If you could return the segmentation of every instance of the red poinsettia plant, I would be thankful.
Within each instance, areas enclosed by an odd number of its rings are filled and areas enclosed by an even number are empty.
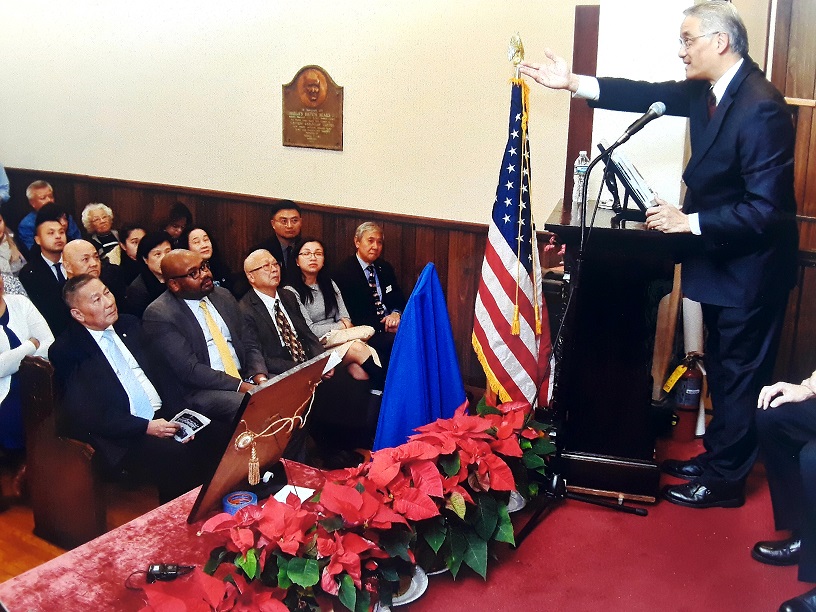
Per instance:
[[[477,415],[469,415],[463,404],[450,419],[442,419],[421,428],[403,445],[374,452],[370,461],[350,469],[325,472],[286,461],[290,483],[315,489],[315,494],[304,502],[291,493],[284,503],[271,498],[261,507],[249,505],[233,515],[219,514],[204,522],[201,533],[224,533],[225,545],[214,550],[208,565],[189,582],[193,587],[175,598],[191,605],[185,609],[219,610],[332,610],[338,602],[351,611],[368,611],[377,603],[390,604],[402,578],[412,575],[416,565],[446,567],[456,576],[463,562],[485,578],[488,546],[491,541],[514,543],[507,501],[514,490],[527,496],[535,494],[535,486],[528,483],[527,469],[543,471],[547,456],[555,450],[543,425],[534,422],[530,405],[520,402],[491,406],[481,401]],[[146,588],[150,607],[171,593],[172,587],[162,585]]]

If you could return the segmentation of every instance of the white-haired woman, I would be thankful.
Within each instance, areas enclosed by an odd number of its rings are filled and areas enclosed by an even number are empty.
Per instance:
[[[116,265],[120,264],[121,250],[119,246],[118,233],[113,228],[113,210],[103,203],[90,203],[83,210],[81,218],[83,225],[89,235],[89,241],[96,247],[100,257]]]

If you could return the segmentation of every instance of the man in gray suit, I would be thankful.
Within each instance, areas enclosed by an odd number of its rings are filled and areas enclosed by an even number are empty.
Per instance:
[[[164,362],[184,388],[187,399],[203,413],[215,419],[228,422],[233,420],[243,400],[244,394],[257,384],[267,380],[266,366],[254,340],[250,341],[236,301],[228,291],[214,285],[208,265],[199,254],[186,250],[173,250],[161,262],[162,274],[166,281],[167,291],[149,305],[143,316],[143,327],[155,352]]]
[[[325,349],[309,328],[302,315],[295,295],[286,291],[277,291],[281,278],[280,264],[269,251],[261,249],[252,252],[245,261],[244,268],[248,280],[252,288],[241,300],[240,307],[245,323],[250,330],[250,337],[258,343],[257,349],[263,354],[268,372],[272,375],[283,373],[303,361],[323,353]],[[284,338],[293,333],[294,337],[287,343]]]

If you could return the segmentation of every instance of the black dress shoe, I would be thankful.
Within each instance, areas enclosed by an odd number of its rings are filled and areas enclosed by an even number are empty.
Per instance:
[[[788,566],[798,564],[800,553],[801,541],[798,536],[793,536],[784,540],[770,541],[759,541],[753,548],[751,554],[754,559],[763,563],[778,566]]]
[[[671,459],[666,459],[661,465],[661,470],[665,473],[671,476],[682,479],[689,480],[700,477],[703,473],[703,468],[694,459],[683,461]]]
[[[741,486],[721,486],[713,489],[697,481],[693,481],[681,485],[669,486],[663,489],[662,497],[672,503],[686,507],[697,508],[723,507],[728,508],[739,507],[743,505],[745,501],[744,494]]]
[[[816,612],[816,587],[806,593],[784,602],[779,608],[779,612]]]

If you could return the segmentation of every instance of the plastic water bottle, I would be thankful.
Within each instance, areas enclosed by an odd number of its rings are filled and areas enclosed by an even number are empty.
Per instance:
[[[586,151],[580,151],[579,155],[576,159],[574,163],[572,202],[574,204],[579,204],[581,201],[586,174],[590,161]]]

